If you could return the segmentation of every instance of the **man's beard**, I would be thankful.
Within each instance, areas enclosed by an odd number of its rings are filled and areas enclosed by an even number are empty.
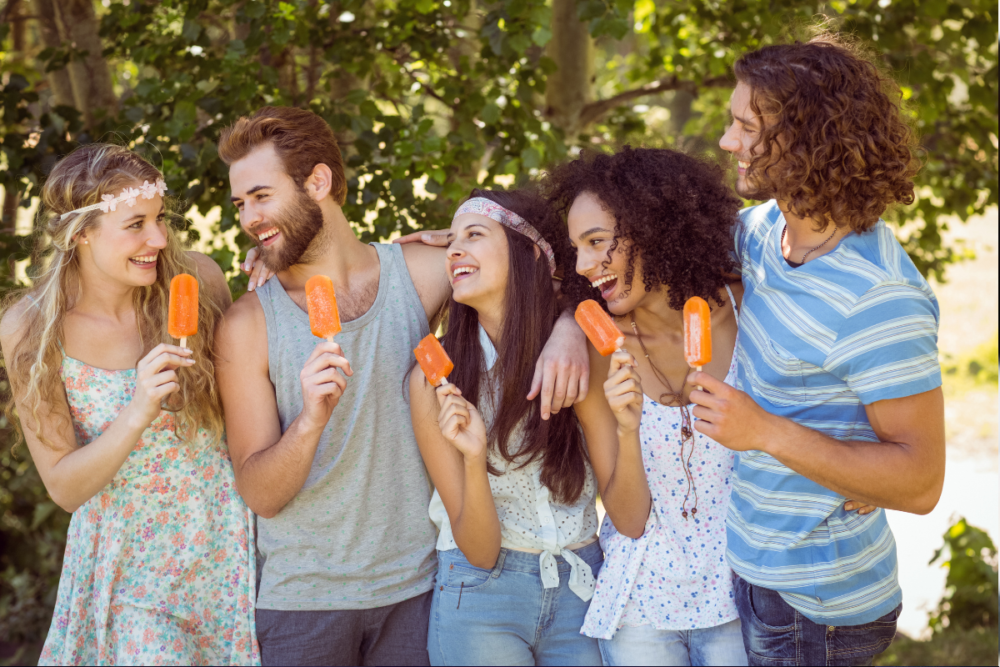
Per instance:
[[[278,212],[271,222],[280,231],[281,239],[277,247],[260,246],[262,260],[269,269],[276,272],[286,270],[291,266],[302,262],[313,241],[323,228],[323,218],[321,208],[305,192],[300,190],[296,197],[288,207]]]
[[[751,178],[749,167],[740,182],[738,175],[734,187],[737,194],[744,199],[762,201],[769,200],[775,196],[773,185],[767,182],[766,176],[761,178]],[[759,171],[764,167],[758,167]]]
[[[756,188],[748,184],[741,184],[738,179],[735,186],[736,193],[742,198],[748,200],[753,200],[764,201],[772,198],[771,193],[760,188]]]

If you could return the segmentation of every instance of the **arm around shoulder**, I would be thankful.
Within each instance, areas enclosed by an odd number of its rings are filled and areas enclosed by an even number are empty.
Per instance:
[[[426,313],[429,322],[433,321],[446,305],[451,295],[450,281],[447,274],[445,249],[416,243],[409,243],[402,246],[402,251],[408,272]]]

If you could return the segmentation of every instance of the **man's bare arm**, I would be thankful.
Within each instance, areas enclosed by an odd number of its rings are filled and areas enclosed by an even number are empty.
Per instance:
[[[749,396],[702,372],[689,375],[688,383],[703,386],[706,391],[692,391],[691,400],[699,405],[694,410],[695,428],[729,448],[739,451],[758,450],[769,454],[794,471],[848,498],[875,506],[918,514],[927,514],[937,505],[943,485],[945,464],[945,449],[943,395],[940,388],[903,398],[882,400],[865,406],[869,421],[880,442],[838,440],[784,418],[766,412]]]
[[[324,342],[317,346],[302,372],[305,407],[285,433],[281,433],[275,390],[269,378],[266,321],[256,294],[247,293],[230,308],[217,332],[218,358],[216,372],[226,417],[227,438],[239,492],[249,507],[261,517],[272,518],[298,494],[307,479],[323,428],[345,385],[340,369],[350,372],[337,344]]]

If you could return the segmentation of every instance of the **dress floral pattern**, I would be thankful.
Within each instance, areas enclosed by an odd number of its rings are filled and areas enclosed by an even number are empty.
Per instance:
[[[254,622],[255,566],[253,517],[236,490],[234,475],[225,442],[213,446],[210,435],[200,430],[196,441],[187,445],[175,436],[173,415],[163,410],[145,431],[113,480],[99,493],[72,514],[54,616],[39,664],[223,664],[260,665]],[[135,370],[105,371],[64,356],[61,371],[77,440],[84,446],[98,437],[130,401],[135,387]]]
[[[595,638],[610,640],[620,627],[650,625],[659,630],[685,630],[714,627],[739,618],[733,593],[732,573],[726,561],[726,519],[732,487],[731,482],[735,457],[733,452],[698,431],[694,431],[694,451],[688,468],[693,472],[698,497],[697,514],[692,516],[693,495],[687,500],[688,519],[682,518],[682,505],[688,486],[681,458],[681,408],[664,406],[644,396],[640,429],[642,454],[653,505],[643,535],[636,540],[620,534],[606,515],[599,535],[606,559],[599,575],[594,596],[581,632]],[[725,382],[735,387],[737,364],[735,351]],[[685,460],[691,445],[685,445]]]

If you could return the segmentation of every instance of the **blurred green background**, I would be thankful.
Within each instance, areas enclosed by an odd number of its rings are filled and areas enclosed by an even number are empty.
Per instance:
[[[332,2],[317,0],[6,0],[0,3],[0,294],[28,282],[41,259],[31,253],[38,193],[55,161],[81,143],[107,141],[130,145],[162,169],[179,207],[187,240],[222,264],[236,296],[247,282],[235,269],[236,258],[249,246],[228,200],[227,168],[217,158],[218,132],[235,118],[267,103],[306,106],[327,119],[342,143],[350,184],[345,212],[364,239],[386,239],[418,229],[446,226],[455,204],[475,186],[517,184],[585,147],[610,148],[626,143],[680,148],[725,159],[716,146],[727,119],[732,63],[743,51],[807,36],[820,23],[863,41],[902,87],[905,109],[920,135],[923,151],[916,203],[890,212],[906,250],[935,285],[944,285],[956,265],[990,249],[962,237],[963,222],[997,211],[997,4],[991,1],[896,0],[818,2],[598,0],[380,0]],[[23,446],[12,455],[9,424],[0,424],[0,661],[31,662],[49,626],[69,516],[50,501]],[[997,554],[988,534],[955,517],[934,567],[947,566],[946,596],[930,612],[923,641],[901,638],[880,659],[883,664],[992,664],[997,650]],[[996,280],[993,272],[992,322],[983,342],[944,359],[954,400],[983,391],[996,397]],[[927,558],[901,550],[900,558]]]

